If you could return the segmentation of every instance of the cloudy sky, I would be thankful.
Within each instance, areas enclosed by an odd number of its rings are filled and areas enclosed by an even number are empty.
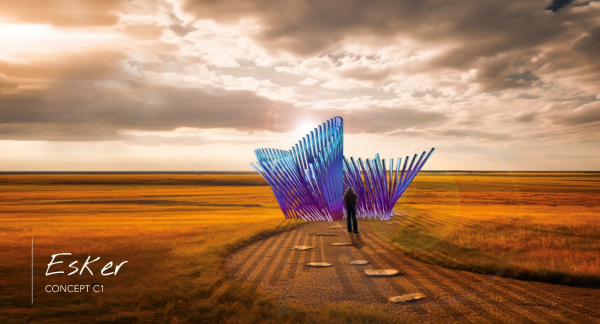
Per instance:
[[[132,1],[108,0],[2,0],[0,10],[0,171],[47,170],[251,170],[249,163],[255,161],[253,150],[260,147],[289,148],[307,131],[332,116],[344,117],[345,155],[370,157],[377,153],[389,159],[437,148],[425,170],[600,170],[600,2],[577,0],[452,0],[380,0],[358,1],[330,0],[299,1],[239,0],[209,1],[181,0]]]

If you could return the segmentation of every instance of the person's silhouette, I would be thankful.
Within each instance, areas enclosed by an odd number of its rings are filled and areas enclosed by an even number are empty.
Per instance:
[[[344,196],[344,200],[346,207],[347,215],[346,220],[347,218],[347,229],[349,233],[355,232],[354,233],[358,234],[358,228],[356,210],[356,204],[358,196],[354,191],[352,187],[349,187]]]

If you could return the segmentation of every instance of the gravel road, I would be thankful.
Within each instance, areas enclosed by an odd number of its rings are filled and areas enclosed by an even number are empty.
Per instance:
[[[372,307],[411,320],[433,322],[487,323],[506,322],[564,323],[600,323],[600,290],[517,280],[448,269],[423,263],[404,256],[398,252],[383,238],[376,234],[368,222],[362,222],[359,235],[347,234],[344,222],[312,222],[306,225],[245,246],[231,254],[225,262],[229,278],[254,283],[265,293],[282,301],[312,306],[343,302],[356,307]],[[426,299],[403,304],[390,303],[387,298],[411,293],[423,293]],[[369,277],[365,275],[365,269],[398,269],[400,274],[393,277]],[[332,267],[316,268],[306,267],[309,262],[330,262]],[[315,248],[307,251],[297,251],[292,248],[297,245],[307,245]],[[368,260],[369,265],[350,265],[352,260]],[[349,246],[332,246],[333,243],[353,243]],[[334,236],[319,236],[320,233],[332,233]],[[340,227],[331,229],[331,225]]]

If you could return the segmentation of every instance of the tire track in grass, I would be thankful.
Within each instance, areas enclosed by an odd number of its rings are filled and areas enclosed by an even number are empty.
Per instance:
[[[524,299],[523,295],[528,295],[532,298],[540,300],[549,305],[557,305],[553,300],[557,300],[557,296],[538,289],[539,291],[551,296],[551,298],[545,298],[538,294],[533,294],[534,287],[531,291],[522,290],[522,288],[512,284],[511,285],[507,279],[503,281],[512,288],[521,291],[520,294],[510,290],[511,289],[504,289],[502,286],[498,285],[493,286],[493,288],[502,291],[506,294],[510,295],[514,299],[523,301]],[[547,310],[549,311],[537,310],[536,312],[538,316],[545,317],[548,321],[553,322],[559,321],[562,322],[569,322],[569,320],[559,313],[555,312],[556,306],[553,308]],[[572,315],[577,315],[577,313],[568,308],[563,308],[562,312],[571,314]],[[599,316],[589,309],[587,309],[585,313],[589,316],[594,317]],[[502,228],[502,225],[482,225],[485,227]],[[466,223],[457,222],[454,224],[465,225],[476,225],[471,223]],[[567,300],[564,301],[570,303],[574,306],[581,307],[583,306],[573,303]],[[429,255],[434,258],[440,259],[440,256]],[[506,226],[515,226],[509,224],[503,223]],[[440,253],[441,256],[448,258],[448,257]],[[453,261],[461,263],[457,260],[452,259]],[[479,278],[476,274],[474,278]],[[522,281],[523,285],[527,282]],[[497,280],[500,280],[499,276]],[[549,314],[550,311],[553,314]]]
[[[460,221],[456,220],[461,216],[454,216],[451,218],[444,218],[438,217],[431,215],[423,215],[419,214],[414,217],[407,217],[410,216],[403,211],[397,211],[395,212],[405,214],[407,220],[411,220],[418,219],[433,225],[438,224],[436,225],[443,226],[453,226],[458,225],[469,226],[473,226],[485,228],[500,228],[500,226],[485,225],[476,221],[466,221],[464,220]]]
[[[483,219],[477,219],[469,217],[463,216],[453,216],[454,220],[462,222],[467,223],[479,224],[483,226],[495,228],[502,228],[507,227],[514,226],[514,224],[496,221],[487,220]],[[446,215],[448,214],[442,212],[438,212],[437,215],[439,216],[429,215],[431,217],[435,217],[440,218],[443,217],[438,215]]]
[[[320,245],[321,243],[320,250],[320,257],[319,262],[328,262],[325,260],[327,260],[325,252],[325,247],[324,238],[322,237],[320,237]]]
[[[469,226],[473,226],[487,228],[486,226],[479,224],[471,224],[463,223],[453,220],[443,220],[428,216],[420,216],[416,217],[407,217],[402,220],[397,220],[396,223],[402,224],[407,222],[412,223],[416,225],[420,225],[420,222],[427,224],[434,227],[441,226],[454,226],[458,225]]]
[[[419,219],[425,220],[436,225],[437,226],[444,226],[442,227],[452,226],[450,227],[461,225],[461,226],[474,227],[472,226],[485,228],[487,227],[481,224],[467,223],[458,221],[455,219],[444,219],[438,218],[434,216],[424,215],[420,215]]]
[[[282,273],[288,274],[279,278],[279,282],[286,281],[290,280],[290,276],[293,271],[295,276],[295,271],[298,264],[298,260],[300,256],[300,254],[305,252],[294,250],[293,247],[294,246],[301,245],[305,244],[305,234],[304,230],[299,230],[298,235],[293,245],[293,246],[290,246],[291,251],[288,258],[285,263]]]
[[[273,250],[275,243],[282,239],[282,236],[276,236],[269,238],[269,244],[259,253],[257,253],[257,257],[255,259],[241,275],[244,280],[249,281],[252,274],[257,270],[257,266],[262,263],[264,268],[265,256]]]
[[[521,291],[521,294],[513,292],[514,291],[504,289],[500,286],[496,286],[495,288],[500,290],[511,296],[513,298],[519,300],[523,300],[522,294],[531,296],[532,298],[540,300],[549,305],[557,305],[552,299],[556,300],[557,296],[547,293],[542,290],[538,290],[550,295],[553,298],[545,298],[539,295],[533,294],[533,290],[528,292],[519,287],[515,285],[511,285],[512,288]],[[539,316],[546,317],[548,321],[553,322],[559,321],[564,322],[569,322],[569,320],[560,314],[555,311],[555,307],[554,309],[549,310],[552,314],[548,317],[548,312],[540,311],[536,311]],[[440,257],[450,258],[440,253],[440,256],[436,256],[430,253],[429,256],[435,259],[440,259]],[[573,315],[577,315],[577,313],[572,312],[572,310],[568,308],[564,308],[563,311],[565,313],[569,313]],[[586,313],[590,316],[594,317],[593,312],[588,309]],[[461,263],[460,261],[449,258],[456,262]],[[573,304],[578,307],[581,307],[581,305]],[[477,274],[474,278],[479,278]],[[523,285],[527,282],[522,281]],[[572,304],[572,302],[568,302]],[[509,226],[508,224],[505,225]]]
[[[246,250],[246,257],[243,257],[243,261],[236,263],[234,267],[230,269],[230,273],[237,273],[244,268],[247,263],[251,260],[258,251],[260,251],[267,245],[268,239],[263,239],[257,242],[256,246],[253,250],[248,246],[241,248]],[[283,220],[275,229],[275,231],[279,230],[287,220]]]
[[[262,252],[266,249],[273,238],[271,237],[260,241],[256,246],[250,245],[244,248],[245,249],[243,253],[240,253],[242,261],[231,269],[230,272],[239,276],[236,278],[243,279],[245,278],[241,276],[243,275],[259,257]]]
[[[394,254],[396,260],[403,265],[401,269],[404,269],[407,273],[407,277],[412,284],[419,289],[412,291],[424,291],[427,296],[436,296],[427,294],[428,287],[423,287],[423,283],[429,287],[431,292],[440,290],[443,292],[451,289],[440,283],[439,280],[434,279],[431,274],[426,271],[420,271],[423,269],[414,269],[414,267],[405,263],[401,257]],[[495,307],[487,307],[487,309],[483,309],[480,307],[475,306],[475,308],[479,308],[480,312],[478,314],[472,310],[466,313],[469,314],[475,314],[479,316],[483,315],[484,317],[474,319],[478,321],[482,320],[487,321],[491,317],[492,321],[498,321],[497,311]],[[388,253],[394,253],[394,251],[388,251]],[[383,246],[386,250],[387,246]]]
[[[551,312],[553,313],[546,316],[558,317],[561,322],[573,322],[572,319],[564,317],[563,315],[569,314],[569,316],[576,318],[581,318],[584,314],[586,322],[593,318],[598,322],[600,318],[599,314],[588,309],[584,312],[577,312],[570,308],[563,305],[568,304],[581,307],[581,305],[566,300],[562,300],[554,295],[543,291],[534,287],[528,290],[524,289],[523,287],[527,286],[526,282],[519,281],[518,284],[511,282],[517,279],[509,279],[498,277],[495,278],[496,283],[495,288],[505,291],[513,296],[522,302],[525,300],[540,300],[548,305],[537,305],[545,308],[545,310],[538,310],[544,314]],[[465,275],[471,277],[474,282],[481,282],[481,278],[478,278],[469,272]],[[543,297],[539,294],[541,292],[549,294],[555,298],[554,300]],[[584,321],[579,319],[576,323]]]
[[[323,259],[322,253],[323,237],[321,236],[316,236],[315,234],[313,242],[314,249],[314,258],[310,260],[312,261],[310,262],[324,262]],[[319,244],[320,245],[315,245],[315,244]]]
[[[441,223],[451,223],[463,225],[477,226],[487,228],[504,228],[514,226],[514,224],[474,219],[469,217],[459,216],[449,216],[445,218],[439,215],[442,213],[436,213],[437,215],[428,214],[421,212],[419,212],[420,217],[424,218],[428,218]],[[405,211],[400,211],[403,213],[408,213]]]
[[[364,300],[365,298],[372,299],[380,303],[386,303],[387,299],[376,286],[369,277],[365,276],[363,266],[351,266],[349,261],[357,259],[358,254],[354,245],[350,246],[332,246],[331,243],[341,242],[344,243],[353,243],[351,237],[345,236],[345,228],[339,230],[339,237],[331,242],[327,242],[327,249],[324,249],[332,263],[336,272],[336,278],[342,286],[343,291],[353,297],[348,299],[355,299]]]
[[[456,216],[452,219],[448,219],[445,221],[454,225],[460,225],[464,226],[479,227],[489,229],[503,229],[512,225],[507,224],[504,226],[494,224],[490,224],[483,220],[468,219],[464,217]],[[435,220],[441,223],[445,222],[441,216],[427,215],[423,215],[422,218],[426,218],[431,220]]]
[[[410,272],[410,276],[403,275],[405,279],[409,280],[415,288],[419,289],[419,291],[413,291],[410,293],[418,292],[422,292],[432,300],[435,296],[442,296],[446,294],[441,287],[436,287],[435,280],[430,276],[426,278],[424,273],[421,274],[424,280],[410,280],[415,277],[416,271],[407,267],[398,267],[398,262],[395,262],[390,259],[388,253],[384,254],[375,249],[377,247],[382,248],[370,239],[369,235],[364,234],[365,242],[372,250],[373,256],[382,260],[388,265],[393,268],[398,268],[401,273],[406,272]],[[454,318],[458,318],[462,320],[468,320],[466,316],[470,313],[474,313],[472,309],[467,311],[457,309],[456,305],[454,305],[447,303],[437,304],[442,312],[447,316]],[[397,283],[392,280],[391,283],[395,290],[404,293],[408,293],[406,290],[399,287]],[[425,301],[423,304],[427,304]]]
[[[600,309],[592,309],[588,307],[574,302],[568,299],[562,298],[552,293],[539,288],[535,286],[529,282],[523,281],[519,281],[519,285],[514,284],[510,283],[510,285],[521,291],[529,291],[536,296],[544,295],[549,296],[549,300],[559,302],[562,304],[569,304],[573,307],[575,307],[580,310],[585,311],[586,315],[591,317],[600,322]],[[594,289],[595,295],[594,300],[600,300],[600,290]],[[509,281],[504,278],[500,278],[500,280]],[[574,310],[571,308],[565,308],[571,311]],[[524,286],[529,288],[529,290],[525,290]],[[562,288],[568,288],[566,285]]]
[[[316,239],[317,237],[313,234],[311,235],[310,236],[311,246],[313,247],[312,249],[308,251],[308,257],[307,261],[306,258],[304,262],[301,266],[303,267],[304,271],[309,271],[310,269],[308,266],[307,268],[305,262],[315,262],[316,249],[317,251],[318,249],[318,247],[316,245]]]
[[[291,240],[289,240],[294,242],[292,246],[289,246],[289,241],[286,241],[285,245],[281,249],[283,255],[280,256],[278,262],[268,283],[271,286],[275,285],[278,281],[281,274],[284,270],[285,265],[291,258],[295,258],[297,251],[292,247],[298,244],[297,243],[302,234],[302,231],[292,231],[294,232],[291,236]]]
[[[470,277],[472,281],[469,281],[464,278],[468,288],[462,287],[468,290],[476,290],[485,285],[487,286],[490,280],[496,280],[496,283],[500,281],[502,277],[494,277],[488,276],[462,271],[460,273],[464,276]],[[499,285],[494,285],[490,288],[501,292],[502,293],[510,295],[513,299],[518,300],[526,304],[524,301],[526,295],[533,295],[525,291],[521,294],[514,292]],[[550,323],[558,321],[567,323],[571,321],[554,311],[555,315],[548,316],[544,313],[538,315],[546,318]],[[462,280],[458,276],[456,270],[452,270],[442,267],[435,268],[448,277],[454,278],[457,282]],[[538,299],[555,308],[558,304],[550,300],[537,296],[533,296],[532,300]],[[431,258],[439,259],[446,256],[438,252],[439,256],[429,254]],[[510,286],[513,288],[519,288],[515,286]]]
[[[282,256],[285,252],[289,252],[290,250],[283,248],[288,245],[293,236],[291,232],[287,232],[279,235],[281,238],[278,242],[273,245],[273,253],[275,257],[265,263],[260,271],[256,277],[252,281],[252,283],[258,286],[265,277],[270,273],[272,273],[271,268],[281,262]]]
[[[397,282],[392,278],[390,285],[396,293],[395,295],[402,295],[411,292],[416,292],[412,283],[407,280],[405,284]],[[382,263],[376,261],[374,257],[375,253],[373,248],[365,246],[365,250],[358,250],[362,257],[366,260],[377,269],[383,269],[385,268]],[[378,289],[372,278],[366,275],[363,270],[360,274],[364,277],[366,282],[368,282],[369,286],[372,290],[375,290],[374,295],[383,302],[387,302],[387,299],[392,296],[387,296],[382,293],[380,289]],[[415,312],[419,315],[424,316],[428,314],[429,310],[425,309],[420,303],[409,304],[411,310]],[[405,288],[406,284],[414,289],[412,290],[409,288]],[[355,267],[356,270],[359,271],[357,267]],[[369,250],[372,253],[368,253]]]
[[[377,236],[366,222],[361,236],[350,236],[354,245],[337,247],[331,246],[329,241],[338,241],[329,237],[316,237],[313,232],[320,224],[311,224],[283,235],[283,241],[267,239],[270,249],[256,249],[262,242],[252,243],[250,249],[237,251],[231,257],[234,267],[237,262],[245,262],[244,271],[255,262],[260,255],[282,246],[286,251],[274,250],[277,254],[268,267],[267,274],[259,283],[261,287],[288,301],[304,304],[304,296],[308,295],[315,300],[306,304],[315,307],[331,302],[347,300],[358,307],[372,306],[377,309],[405,319],[421,322],[533,322],[599,322],[598,310],[593,310],[596,295],[600,301],[600,290],[569,287],[499,278],[488,284],[492,277],[433,266],[405,257],[388,242]],[[385,268],[389,265],[398,266],[405,276],[386,278],[368,278],[363,272],[365,268]],[[390,292],[394,294],[422,292],[429,298],[409,304],[396,304],[386,303]],[[304,266],[308,259],[312,261],[327,261],[334,264],[333,270],[319,272]],[[288,251],[293,241],[315,246],[314,251]],[[351,266],[348,261],[362,257],[372,264],[365,266]],[[263,272],[265,268],[255,270],[252,275]],[[340,241],[348,241],[346,235],[341,235]],[[225,285],[214,291],[226,290]],[[286,273],[293,273],[293,277],[285,276]],[[286,281],[282,286],[274,285]],[[332,291],[331,297],[326,293]],[[362,235],[364,242],[359,239]]]
[[[386,250],[399,261],[405,264],[407,268],[417,270],[421,273],[427,273],[429,277],[434,279],[440,287],[445,287],[452,290],[461,297],[468,295],[472,288],[464,283],[463,279],[456,277],[454,281],[448,279],[436,271],[439,268],[435,266],[425,266],[425,265],[406,257],[402,258],[394,255],[395,252],[391,246],[380,238],[373,235],[372,238],[380,246]],[[519,320],[535,323],[542,323],[547,322],[539,317],[525,309],[513,304],[513,308],[505,307],[506,303],[509,298],[495,294],[489,294],[490,297],[498,302],[492,305],[481,299],[477,299],[478,303],[483,304],[489,310],[496,309],[509,316],[510,321]],[[520,310],[516,312],[515,308]]]
[[[431,220],[424,217],[408,217],[407,215],[407,217],[393,221],[393,222],[397,223],[401,225],[405,224],[409,224],[411,223],[416,225],[420,225],[422,223],[433,227],[442,226],[446,226],[446,224],[441,224],[437,222]]]
[[[504,304],[509,300],[517,300],[522,304],[527,305],[526,298],[511,291],[502,288],[496,284],[488,285],[490,276],[487,281],[480,275],[476,278],[481,278],[481,280],[468,281],[466,278],[458,276],[458,273],[454,271],[450,271],[442,267],[436,267],[431,270],[438,273],[443,277],[445,276],[450,280],[462,288],[465,296],[469,295],[469,291],[474,292],[485,286],[487,290],[483,290],[476,292],[483,298],[479,300],[479,303],[485,303],[484,299],[489,300],[495,299],[498,304]],[[536,310],[522,310],[520,312],[529,313],[531,317],[536,318],[536,322],[541,322],[537,318],[541,317],[542,321],[550,323],[561,322],[569,322],[561,318],[557,318],[554,316],[549,316],[544,313],[540,313]],[[481,282],[481,285],[474,285],[475,282]],[[496,292],[492,294],[489,290]],[[461,273],[465,275],[466,271]]]
[[[435,270],[443,269],[444,268],[433,266],[429,266],[425,264],[406,257],[397,256],[400,262],[403,262],[412,268],[415,268],[422,272],[426,272],[431,276],[436,278],[436,280],[440,286],[452,286],[452,288],[456,293],[462,297],[467,296],[472,289],[469,287],[465,288],[464,283],[457,276],[456,281],[449,280]],[[507,300],[496,295],[489,295],[488,298],[495,300],[494,305],[483,300],[477,300],[481,307],[486,308],[488,313],[495,317],[494,310],[505,314],[503,315],[513,320],[518,319],[524,321],[532,321],[531,319],[512,309],[504,307]],[[387,242],[378,237],[373,237],[383,248],[389,250],[391,254],[394,252],[393,247],[389,246]],[[537,317],[531,314],[529,316],[535,318]],[[523,312],[527,313],[529,311],[525,310]]]
[[[244,267],[250,259],[254,257],[254,255],[257,251],[262,250],[266,244],[266,240],[261,240],[255,247],[255,248],[251,250],[249,246],[244,247],[237,252],[239,253],[234,253],[236,259],[240,259],[243,261],[237,262],[236,261],[235,266],[228,270],[232,273],[236,273],[240,270],[245,268]]]
[[[231,286],[232,282],[232,281],[227,280],[220,285],[220,286],[215,289],[211,295],[211,298],[215,301],[217,301],[222,294]]]
[[[402,226],[407,226],[413,228],[415,228],[412,226],[423,227],[434,227],[445,226],[443,227],[450,226],[454,226],[452,225],[439,225],[432,223],[431,223],[426,220],[422,218],[410,218],[412,219],[407,219],[403,221],[399,224]]]
[[[334,252],[332,256],[332,260],[337,276],[339,282],[342,286],[343,291],[348,294],[353,295],[354,295],[354,291],[343,267],[339,251],[337,251],[338,253]]]
[[[456,222],[452,221],[445,221],[443,222],[434,220],[429,217],[408,217],[401,219],[392,221],[401,226],[409,225],[411,224],[419,226],[425,225],[433,227],[451,227],[459,225],[472,226],[472,225],[460,224]]]
[[[268,246],[263,252],[247,270],[245,280],[254,283],[254,281],[257,277],[263,270],[265,267],[269,268],[272,262],[264,262],[271,258],[276,252],[275,247],[281,243],[285,236],[283,234],[274,236],[271,242]]]
[[[350,265],[351,270],[346,274],[353,277],[358,280],[351,281],[352,290],[357,292],[365,290],[360,287],[361,284],[365,284],[368,291],[376,301],[383,303],[387,302],[387,297],[382,294],[370,277],[366,276],[364,272],[365,266],[356,266]],[[360,248],[356,248],[355,246],[331,246],[330,249],[338,256],[336,262],[335,266],[339,266],[343,269],[345,262],[344,257],[348,258],[348,265],[351,260],[358,259],[358,255],[362,255],[360,252]],[[340,235],[340,241],[345,243],[349,241],[348,237],[343,235],[345,232],[345,228]],[[373,261],[369,258],[362,257],[372,265]]]
[[[543,318],[550,323],[558,323],[556,322],[566,323],[573,322],[572,320],[565,317],[559,313],[553,312],[553,314],[549,314],[548,311],[555,307],[560,307],[562,313],[568,310],[551,301],[542,298],[538,298],[527,292],[519,293],[514,291],[515,286],[505,287],[500,277],[494,277],[494,281],[488,286],[493,290],[501,294],[507,295],[507,299],[517,300],[520,304],[527,305],[529,300],[540,300],[548,305],[538,305],[548,309],[546,310],[541,310],[537,308],[533,308],[532,313]],[[468,277],[472,280],[467,280],[467,278],[460,279],[457,274],[444,268],[439,268],[440,272],[444,272],[449,277],[455,279],[453,280],[464,282],[464,284],[474,290],[486,285],[491,279],[480,276],[472,276],[471,273],[463,272],[464,277]],[[486,292],[484,292],[480,295],[486,296]]]
[[[400,210],[394,209],[396,216],[390,220],[394,222],[402,224],[402,222],[412,221],[417,219],[421,219],[424,218],[419,215],[413,214],[412,215],[404,211]]]
[[[389,284],[393,290],[395,295],[400,295],[413,292],[416,292],[414,284],[408,280],[401,280],[407,278],[400,276],[402,277],[380,278],[376,279],[387,279],[391,282]],[[376,269],[382,269],[387,268],[383,265],[387,262],[382,263],[381,260],[377,261],[376,259],[378,254],[373,247],[366,244],[365,243],[362,249],[357,249],[357,252]],[[428,314],[429,310],[425,309],[420,303],[410,303],[411,308],[410,309],[420,315],[424,315]],[[360,274],[374,287],[377,287],[373,281],[375,279],[365,275],[364,270]],[[377,289],[377,294],[381,296],[385,303],[390,296],[382,295],[381,289]],[[394,265],[387,263],[391,266]],[[356,266],[354,269],[358,269]]]
[[[301,271],[302,267],[301,269],[302,264],[306,258],[308,251],[296,251],[299,256],[299,258],[294,258],[293,261],[294,262],[290,268],[288,275],[290,279],[290,280],[294,280],[295,276],[296,276],[297,272]],[[306,247],[309,238],[309,234],[307,231],[304,235],[303,245],[305,245]]]

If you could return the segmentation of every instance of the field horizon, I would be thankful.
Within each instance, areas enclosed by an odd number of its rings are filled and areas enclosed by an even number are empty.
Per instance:
[[[226,258],[238,249],[266,238],[290,241],[297,228],[304,228],[309,222],[285,219],[269,185],[258,174],[99,173],[0,174],[0,259],[13,261],[0,264],[0,276],[11,280],[0,281],[0,320],[73,322],[82,319],[89,322],[323,322],[399,322],[376,310],[405,306],[423,315],[438,304],[425,302],[402,306],[379,301],[374,309],[358,310],[344,303],[333,303],[318,309],[286,303],[251,284],[231,279],[224,266]],[[389,222],[365,220],[365,241],[381,265],[386,260],[405,260],[421,269],[452,269],[450,275],[460,270],[494,278],[508,277],[543,282],[537,288],[552,282],[561,293],[577,292],[578,299],[573,301],[583,312],[580,318],[600,318],[595,310],[597,289],[576,287],[600,287],[600,176],[595,172],[527,172],[507,174],[503,172],[462,172],[420,172],[396,205],[397,215]],[[94,277],[93,282],[104,283],[108,292],[101,296],[90,294],[49,294],[43,291],[45,284],[71,283],[70,277],[44,277],[51,253],[73,252],[72,259],[84,261],[88,255],[101,256],[103,262],[129,260],[117,277]],[[543,317],[544,310],[526,310],[522,315],[505,307],[503,318],[515,319]],[[487,308],[498,298],[493,288],[483,288],[491,300],[469,294],[456,299],[453,303],[480,298]],[[35,237],[34,274],[36,303],[30,304],[31,237]],[[429,299],[444,301],[443,290],[429,288]],[[434,278],[413,279],[415,285],[437,285]],[[536,292],[532,298],[541,305],[550,305],[549,299]],[[445,281],[446,288],[469,284],[464,281]],[[452,306],[442,306],[448,316],[447,320],[457,320],[452,314]],[[493,312],[473,315],[497,320]],[[400,288],[409,274],[395,278]]]
[[[0,175],[19,174],[216,174],[214,175],[223,174],[253,174],[258,175],[257,171],[206,171],[200,170],[198,171],[0,171]],[[484,170],[422,170],[418,173],[498,173],[502,174],[519,173],[540,173],[544,174],[553,173],[567,173],[571,174],[576,173],[600,173],[600,171],[595,171],[591,170],[585,171],[573,171],[565,170],[547,171],[543,170],[521,171]]]

